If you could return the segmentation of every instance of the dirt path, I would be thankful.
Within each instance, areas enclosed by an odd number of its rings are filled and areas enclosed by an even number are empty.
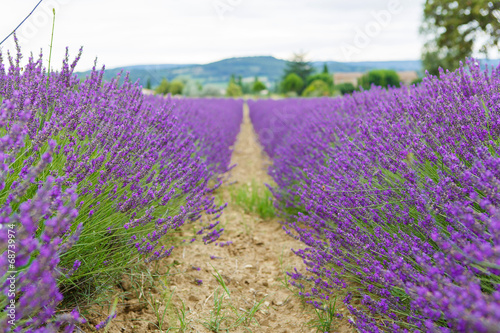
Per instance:
[[[231,295],[225,300],[242,314],[240,309],[248,311],[258,302],[263,301],[253,320],[231,328],[229,332],[249,332],[243,327],[246,326],[253,332],[316,332],[305,325],[312,319],[311,310],[304,311],[298,299],[282,285],[285,271],[291,268],[303,266],[302,261],[289,250],[293,247],[299,248],[302,244],[287,236],[281,229],[281,225],[275,220],[263,220],[255,215],[245,214],[242,208],[231,203],[230,187],[236,187],[253,182],[268,183],[272,181],[266,172],[269,162],[258,143],[248,115],[248,108],[245,104],[244,120],[232,156],[232,164],[238,164],[232,171],[227,185],[223,186],[219,194],[229,205],[225,210],[221,219],[225,229],[221,242],[233,241],[228,247],[196,245],[187,247],[183,257],[173,258],[187,266],[201,267],[200,271],[192,270],[192,273],[176,276],[171,279],[170,284],[178,288],[177,296],[184,300],[187,309],[191,311],[186,317],[191,321],[189,332],[209,332],[201,323],[210,319],[214,310],[214,290],[220,286],[212,275],[214,268],[222,275]],[[235,318],[224,323],[223,327],[234,325]],[[203,284],[197,287],[192,283],[197,279],[203,280]],[[222,259],[210,259],[211,255]]]
[[[167,332],[170,326],[172,332],[270,332],[284,333],[317,332],[308,323],[316,317],[309,304],[305,307],[301,300],[285,287],[285,271],[292,271],[294,267],[301,271],[306,271],[303,262],[289,250],[301,248],[302,244],[286,235],[276,219],[264,220],[255,214],[246,214],[242,208],[231,202],[231,191],[254,181],[261,184],[272,182],[267,173],[269,161],[259,145],[248,115],[248,108],[245,104],[244,120],[232,156],[232,164],[238,164],[231,172],[229,181],[219,189],[217,195],[221,201],[229,203],[220,220],[226,231],[218,242],[234,242],[228,246],[204,245],[199,241],[177,249],[166,262],[177,264],[172,268],[160,267],[148,288],[144,281],[147,277],[136,277],[132,284],[126,278],[122,284],[125,290],[135,291],[139,299],[124,300],[129,303],[112,323],[109,332]],[[214,276],[217,271],[228,289],[229,295]],[[184,231],[184,236],[189,236],[191,231]],[[257,310],[251,316],[252,308]]]

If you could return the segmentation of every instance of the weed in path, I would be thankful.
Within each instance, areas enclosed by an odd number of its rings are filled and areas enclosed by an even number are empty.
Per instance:
[[[223,323],[227,321],[227,319],[223,310],[223,306],[225,293],[223,291],[221,294],[219,288],[217,288],[214,293],[214,308],[210,312],[210,317],[206,320],[202,322],[202,325],[206,327],[209,330],[213,332],[219,332],[222,328]]]
[[[217,269],[215,269],[210,263],[210,266],[214,269],[215,273],[216,274],[212,273],[212,274],[217,281],[227,294],[229,298],[230,296],[230,292],[221,274],[219,273]]]
[[[269,219],[276,216],[274,206],[272,194],[268,188],[262,184],[252,181],[251,183],[236,187],[231,189],[231,200],[237,205],[243,208],[244,212],[250,214],[257,214],[263,219]]]
[[[166,329],[169,324],[166,320],[167,311],[171,303],[172,298],[174,294],[175,289],[168,297],[168,299],[164,305],[162,301],[155,298],[151,292],[150,297],[145,299],[152,309],[155,316],[157,320],[153,325],[162,331]],[[164,288],[164,293],[162,293],[162,297],[163,301],[166,298],[168,293],[166,288]],[[162,306],[164,306],[163,311],[161,309]],[[169,330],[172,328],[168,328],[168,332]]]
[[[310,327],[316,328],[318,332],[330,332],[330,331],[334,325],[334,321],[339,318],[339,315],[335,313],[336,308],[336,304],[337,298],[330,302],[322,308],[316,308],[315,310],[317,318],[309,322]]]
[[[245,312],[244,316],[243,317],[243,323],[247,326],[254,322],[259,326],[260,326],[258,322],[255,318],[255,315],[265,300],[266,296],[259,301],[260,302],[255,302],[251,309],[247,311],[240,309],[241,310]]]
[[[132,332],[139,328],[133,323],[147,323],[150,330],[158,330],[161,332],[176,332],[180,333],[187,332],[191,321],[187,318],[188,312],[182,298],[179,299],[183,306],[179,308],[174,304],[173,299],[176,295],[176,288],[170,289],[168,282],[168,277],[175,274],[182,274],[185,272],[177,272],[171,273],[171,267],[167,267],[167,272],[162,274],[158,273],[158,268],[155,264],[150,267],[145,267],[140,271],[131,271],[124,275],[122,281],[118,286],[123,291],[117,295],[120,300],[117,306],[122,306],[126,308],[115,312],[119,313],[130,311],[125,309],[131,307],[136,311],[143,309],[148,309],[147,312],[151,313],[155,316],[154,320],[147,320],[143,318],[137,312],[137,318],[128,319],[131,323]],[[113,303],[103,300],[100,304],[103,309],[99,310],[92,308],[87,309],[86,314],[86,318],[102,317],[113,312]],[[123,318],[114,319],[108,317],[106,325],[119,325],[119,323],[124,323]],[[162,289],[157,291],[158,285]],[[92,330],[91,325],[87,327]],[[111,296],[108,293],[107,298]]]
[[[212,295],[213,295],[213,308],[210,312],[210,316],[200,323],[206,328],[212,332],[231,332],[240,327],[250,332],[252,331],[248,326],[255,325],[260,326],[255,317],[256,314],[265,300],[265,297],[258,301],[254,301],[254,302],[250,309],[237,308],[232,304],[231,292],[226,284],[222,275],[214,268],[214,273],[212,273],[219,285]]]
[[[187,330],[189,323],[186,318],[186,309],[184,301],[181,299],[182,304],[182,308],[180,309],[176,309],[177,316],[179,323],[179,325],[178,332],[181,333],[185,332]]]

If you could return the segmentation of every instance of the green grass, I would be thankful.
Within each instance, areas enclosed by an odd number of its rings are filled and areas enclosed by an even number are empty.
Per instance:
[[[167,312],[172,300],[172,298],[174,295],[174,291],[168,295],[168,291],[165,289],[161,296],[162,296],[160,300],[156,299],[151,292],[149,298],[145,298],[149,306],[153,311],[155,315],[156,319],[156,323],[152,323],[158,330],[163,331],[167,329],[170,330],[168,326],[168,319]],[[166,303],[162,311],[161,307],[164,300]]]
[[[146,321],[161,332],[176,332],[181,333],[186,332],[191,321],[186,318],[187,313],[186,306],[181,298],[182,307],[180,308],[173,304],[172,300],[176,291],[175,287],[170,291],[168,287],[168,273],[164,276],[157,276],[148,271],[149,274],[147,286],[154,287],[160,285],[161,289],[160,294],[154,295],[150,292],[149,300],[144,294],[145,285],[141,285],[140,288],[135,290],[135,295],[146,299],[147,304],[154,314],[157,322],[153,323]]]
[[[138,306],[145,309],[150,309],[156,320],[152,321],[141,318],[140,312],[137,312],[137,317],[125,320],[134,323],[147,323],[152,329],[164,332],[170,332],[183,333],[188,331],[191,321],[186,317],[189,313],[182,299],[177,295],[175,287],[171,287],[169,281],[169,277],[176,274],[182,274],[185,272],[171,272],[171,267],[169,267],[166,273],[159,274],[157,267],[146,267],[144,264],[141,269],[124,273],[124,278],[126,275],[129,285],[127,291],[119,292],[115,290],[104,295],[97,301],[91,302],[89,299],[89,305],[80,309],[84,318],[89,322],[92,317],[98,316],[101,318],[108,315],[112,312],[114,304],[109,301],[113,298],[119,299],[117,306],[120,307],[119,313],[123,312],[126,306]],[[109,324],[119,325],[123,323],[123,319],[112,319]],[[182,307],[173,303],[176,296],[181,301]],[[101,309],[99,310],[95,307],[89,307],[94,304],[100,305]],[[93,325],[87,325],[88,330],[93,330]],[[123,288],[122,284],[117,286]]]
[[[275,211],[272,193],[270,191],[264,184],[260,184],[252,180],[251,184],[247,184],[240,186],[231,189],[231,198],[232,202],[239,206],[248,214],[256,214],[263,219],[270,219],[276,216]]]
[[[104,159],[101,168],[87,175],[85,179],[79,183],[76,191],[78,195],[77,206],[79,213],[72,225],[70,234],[76,230],[77,225],[82,224],[83,229],[78,240],[69,250],[61,254],[60,268],[65,272],[71,268],[76,259],[82,262],[81,266],[70,276],[61,275],[58,282],[64,297],[62,308],[71,308],[79,304],[91,302],[108,293],[127,270],[139,266],[146,257],[139,254],[130,242],[132,235],[140,239],[155,230],[155,223],[150,223],[126,230],[123,225],[131,220],[131,212],[121,212],[114,206],[119,199],[110,199],[114,194],[118,197],[131,194],[131,184],[124,184],[121,180],[111,181],[103,187],[100,194],[91,193],[81,194],[86,187],[93,189],[92,184],[98,184],[101,171],[105,171],[105,165],[113,157],[102,147],[92,150],[92,143],[96,138],[76,139],[76,144],[81,146],[80,154],[88,153],[90,160],[102,155]],[[32,141],[26,136],[24,148],[19,151],[14,161],[8,167],[13,171],[5,177],[5,186],[0,192],[0,202],[5,202],[9,195],[11,186],[17,179],[19,172],[24,166],[24,162],[31,157],[35,166],[41,164],[41,156],[45,153],[51,151],[47,142],[36,151],[32,150]],[[157,218],[176,215],[179,211],[179,207],[185,203],[185,195],[176,190],[177,195],[164,207],[158,199],[149,203],[148,207],[135,211],[136,219],[145,216],[148,208],[152,208],[151,213],[153,222]],[[49,175],[54,174],[64,177],[68,155],[54,152],[51,163],[35,178],[36,182],[45,182]],[[36,197],[38,189],[38,184],[28,184],[24,195],[12,204],[13,211],[17,211],[21,203]],[[73,133],[62,130],[52,138],[63,147],[69,143],[69,138]],[[147,185],[146,181],[151,173],[164,167],[158,163],[140,181],[141,186],[152,185],[154,178]],[[161,240],[157,247],[164,245],[168,249],[176,230],[172,230],[168,236]],[[35,235],[39,238],[46,226],[41,221]],[[140,156],[131,156],[131,163],[140,160]],[[6,134],[6,128],[0,128],[0,136]],[[66,190],[68,185],[63,185],[61,190]],[[176,186],[175,181],[168,190]],[[69,183],[75,179],[69,177]]]
[[[334,322],[337,318],[335,311],[336,309],[336,305],[337,298],[331,301],[321,309],[314,308],[317,316],[317,318],[310,321],[309,324],[311,327],[316,328],[318,332],[330,332],[334,326]]]
[[[202,325],[212,332],[218,332],[222,330],[224,324],[228,319],[224,310],[224,297],[225,295],[224,290],[221,294],[219,287],[214,292],[214,296],[213,298],[214,302],[214,306],[212,310],[210,310],[210,316],[206,320],[202,322]]]
[[[213,293],[213,307],[210,311],[209,316],[201,321],[201,324],[211,332],[233,332],[236,328],[241,327],[247,331],[252,332],[250,326],[255,325],[259,326],[259,322],[255,319],[255,315],[259,310],[265,299],[265,297],[258,301],[254,301],[253,305],[248,309],[238,308],[233,305],[230,291],[223,278],[218,271],[214,268],[215,273],[211,273],[219,285]]]

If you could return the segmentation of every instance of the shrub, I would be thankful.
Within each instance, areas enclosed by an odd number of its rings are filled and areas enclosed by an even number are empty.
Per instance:
[[[168,92],[172,94],[173,95],[178,95],[182,94],[184,87],[184,83],[178,80],[173,80],[170,84],[168,90]]]
[[[169,256],[173,247],[165,241],[165,236],[185,223],[194,223],[203,212],[215,220],[226,206],[215,206],[212,186],[219,184],[218,174],[229,169],[230,147],[234,142],[242,117],[242,101],[220,101],[216,106],[205,100],[178,100],[141,95],[141,85],[129,83],[128,76],[121,85],[119,76],[109,82],[103,82],[104,70],[98,71],[94,68],[86,79],[80,80],[72,73],[80,55],[71,64],[66,56],[61,71],[46,73],[41,55],[37,61],[32,56],[22,71],[20,65],[21,54],[19,49],[16,59],[9,58],[10,67],[7,71],[0,55],[0,129],[2,136],[0,155],[2,174],[0,181],[0,241],[2,252],[0,259],[1,282],[3,287],[10,285],[7,272],[15,270],[16,289],[11,295],[5,287],[0,295],[0,304],[5,310],[0,317],[1,331],[56,331],[65,325],[68,332],[82,321],[77,313],[55,315],[62,299],[67,306],[80,302],[83,293],[90,292],[94,294],[107,290],[119,280],[124,270]],[[212,225],[200,226],[199,238],[206,243],[214,242],[223,230]],[[15,326],[10,326],[7,307],[12,300],[17,301]],[[210,106],[211,117],[199,117]],[[14,262],[9,251],[15,251],[16,257]],[[223,125],[226,131],[218,130]]]
[[[351,94],[356,90],[356,88],[352,83],[346,82],[348,83],[342,83],[335,86],[335,89],[339,91],[342,95]]]
[[[169,93],[170,85],[167,79],[163,78],[159,85],[155,89],[155,93],[163,95],[165,95]]]
[[[300,92],[304,85],[304,81],[296,74],[295,73],[291,73],[286,76],[282,83],[282,89],[285,93],[292,92],[299,94],[298,93]]]
[[[302,96],[307,97],[315,97],[326,96],[330,95],[330,89],[328,85],[324,81],[320,80],[315,80],[303,91]]]
[[[372,85],[388,88],[389,87],[400,87],[400,80],[398,74],[393,70],[388,70],[378,69],[376,70],[372,70],[365,74],[359,80],[358,85],[362,87],[366,90],[370,89]]]
[[[326,83],[330,90],[333,88],[334,84],[333,80],[333,76],[327,73],[321,73],[319,74],[311,75],[307,77],[306,84],[306,86],[310,86],[313,82],[319,80],[324,82],[325,83]]]
[[[420,331],[493,332],[500,326],[500,277],[499,254],[500,180],[500,106],[500,69],[485,73],[473,60],[467,60],[468,67],[437,77],[429,76],[417,87],[386,90],[380,87],[342,98],[250,102],[251,119],[262,143],[273,159],[271,173],[277,185],[272,191],[282,207],[298,207],[298,212],[286,220],[286,231],[306,244],[305,249],[295,251],[308,265],[307,271],[288,272],[292,282],[309,302],[320,309],[332,298],[341,295],[359,330],[370,332],[391,331],[395,332]],[[269,133],[274,133],[274,140],[269,140]]]
[[[226,96],[231,97],[239,97],[243,95],[242,90],[242,89],[240,86],[233,82],[230,82],[226,90]]]
[[[260,93],[262,91],[267,89],[266,85],[262,82],[258,80],[258,78],[257,77],[253,84],[252,89],[252,91],[256,93]]]

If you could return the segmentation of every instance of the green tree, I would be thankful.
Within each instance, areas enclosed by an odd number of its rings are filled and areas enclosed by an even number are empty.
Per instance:
[[[148,77],[146,84],[146,87],[145,88],[149,90],[151,90],[151,79]]]
[[[329,70],[327,65],[325,62],[323,66],[323,72],[321,73],[325,74],[329,74]]]
[[[159,85],[159,86],[156,87],[155,92],[158,94],[166,95],[169,91],[170,85],[167,79],[165,78],[163,78]]]
[[[311,63],[306,60],[306,53],[297,53],[293,56],[292,60],[287,62],[285,67],[284,74],[284,78],[288,77],[289,75],[293,73],[299,76],[303,82],[306,82],[308,76],[309,76],[315,71]]]
[[[378,70],[372,70],[362,76],[359,80],[358,85],[363,87],[366,90],[370,89],[371,85],[373,84],[377,86],[386,87],[384,88],[391,87],[400,87],[400,80],[398,74],[393,70],[376,69]]]
[[[304,86],[304,82],[300,76],[295,73],[289,73],[285,78],[282,83],[282,89],[284,93],[293,92],[299,94]]]
[[[480,51],[487,56],[489,50],[495,49],[500,50],[500,0],[458,0],[454,1],[444,0],[426,0],[424,8],[424,19],[421,29],[421,33],[427,36],[428,40],[423,47],[422,60],[424,68],[434,75],[439,74],[439,68],[454,70],[459,66],[459,62],[473,55],[473,48],[481,47]]]
[[[252,89],[253,87],[253,83],[249,82],[247,83],[242,83],[241,87],[240,85],[243,94],[250,94],[254,91]]]
[[[256,93],[260,93],[262,91],[267,89],[266,85],[257,78],[259,77],[255,77],[255,79],[252,87],[252,91]]]
[[[242,90],[240,86],[234,82],[230,82],[226,90],[226,96],[231,97],[239,97],[243,95]]]
[[[169,92],[173,95],[181,95],[184,88],[184,84],[182,81],[178,80],[174,80],[170,83]]]
[[[356,88],[353,84],[349,82],[344,82],[346,83],[342,83],[335,86],[335,89],[339,91],[342,95],[348,94],[352,94],[356,89]]]
[[[327,73],[321,73],[319,74],[315,74],[308,76],[306,82],[306,86],[308,86],[314,81],[318,80],[322,81],[326,83],[330,89],[332,89],[334,85],[333,76]]]
[[[309,85],[307,87],[302,93],[302,96],[307,97],[312,97],[329,96],[330,94],[331,89],[330,87],[327,83],[322,80],[315,80]]]
[[[243,95],[242,88],[236,81],[235,76],[233,75],[231,75],[230,80],[226,89],[226,96],[231,97],[238,97]],[[242,82],[241,81],[241,76],[238,81]]]

